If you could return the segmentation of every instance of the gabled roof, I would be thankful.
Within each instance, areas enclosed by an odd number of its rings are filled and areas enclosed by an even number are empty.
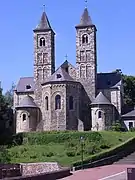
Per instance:
[[[135,117],[135,109],[131,111],[126,114],[122,115],[122,117],[126,117],[124,118],[129,117]]]
[[[34,78],[32,77],[24,77],[20,78],[20,79],[16,87],[16,91],[19,92],[34,92]],[[29,85],[32,87],[29,89],[27,89],[26,86]]]
[[[45,12],[43,12],[41,18],[40,22],[34,31],[39,31],[48,30],[52,30],[50,23],[47,16]]]
[[[90,18],[88,10],[89,9],[85,8],[83,14],[82,13],[80,24],[75,27],[86,27],[84,26],[88,27],[86,26],[92,26],[93,24],[92,23],[91,16]]]
[[[66,67],[72,66],[75,70],[75,67],[67,60],[63,61],[65,62],[59,67],[65,68]]]
[[[59,67],[55,72],[55,73],[50,76],[45,83],[48,82],[57,82],[60,81],[58,82],[63,81],[76,81],[65,71],[66,70],[61,67]]]
[[[37,108],[37,106],[34,101],[32,97],[27,95],[28,96],[25,96],[18,106],[15,107],[18,108],[26,108],[24,107],[28,108],[26,107],[33,108]]]
[[[97,76],[97,89],[111,89],[109,88],[113,87],[111,88],[116,87],[116,85],[120,85],[117,83],[120,83],[122,78],[121,74],[117,72],[113,72],[109,73],[98,73]]]
[[[102,92],[101,91],[93,101],[91,104],[92,105],[111,105],[111,102],[106,98]]]

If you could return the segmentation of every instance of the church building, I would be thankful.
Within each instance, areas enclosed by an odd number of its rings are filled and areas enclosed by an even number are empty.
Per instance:
[[[108,129],[115,121],[119,119],[121,115],[121,111],[123,95],[123,90],[121,73],[118,71],[107,73],[97,73],[97,55],[96,34],[97,30],[96,26],[92,21],[87,8],[85,8],[81,18],[80,23],[75,26],[76,32],[76,63],[75,67],[67,60],[57,69],[55,69],[55,32],[54,32],[47,16],[45,12],[42,13],[41,20],[37,27],[33,31],[34,39],[34,70],[33,77],[21,77],[14,92],[14,109],[16,133],[23,132],[37,131],[68,130],[88,131],[86,130],[98,131]]]

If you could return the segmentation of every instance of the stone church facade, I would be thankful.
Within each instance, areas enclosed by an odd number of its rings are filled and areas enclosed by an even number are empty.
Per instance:
[[[103,130],[110,127],[121,115],[122,100],[123,92],[121,73],[119,71],[108,73],[97,73],[97,60],[96,37],[97,30],[90,17],[86,7],[81,17],[80,25],[79,23],[76,27],[76,65],[75,67],[66,60],[59,68],[55,70],[55,33],[52,28],[45,12],[43,12],[39,25],[33,30],[34,36],[34,77],[21,77],[14,92],[14,109],[16,133],[22,132],[39,131],[66,130],[91,130],[95,131],[99,130]]]

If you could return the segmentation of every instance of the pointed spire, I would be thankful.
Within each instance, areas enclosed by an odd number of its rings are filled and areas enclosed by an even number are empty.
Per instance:
[[[88,27],[86,26],[92,26],[93,24],[92,23],[91,16],[90,18],[89,13],[87,7],[85,7],[83,14],[82,13],[80,24],[75,27],[86,27],[84,26]]]
[[[35,30],[37,31],[40,30],[38,31],[48,30],[52,30],[50,23],[47,16],[45,12],[45,4],[44,6],[44,10],[42,14],[40,22],[36,28]]]

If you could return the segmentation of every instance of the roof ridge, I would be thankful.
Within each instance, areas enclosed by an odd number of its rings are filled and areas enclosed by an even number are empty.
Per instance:
[[[91,104],[93,105],[104,104],[104,105],[108,104],[109,105],[110,104],[111,106],[111,103],[105,95],[101,92],[99,92],[99,93],[96,97]]]

